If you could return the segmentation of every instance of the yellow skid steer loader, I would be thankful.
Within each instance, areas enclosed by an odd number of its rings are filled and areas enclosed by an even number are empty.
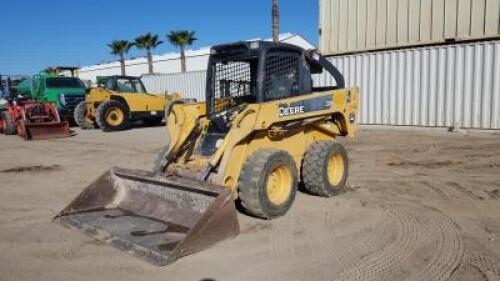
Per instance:
[[[348,172],[348,161],[345,149],[335,139],[339,136],[353,136],[357,128],[358,112],[358,89],[344,87],[344,79],[337,69],[321,56],[292,45],[260,41],[220,45],[212,48],[207,70],[206,103],[173,104],[167,108],[167,131],[171,142],[160,152],[153,172],[114,168],[102,175],[56,216],[56,220],[108,242],[114,246],[158,265],[164,265],[238,234],[239,228],[234,200],[238,201],[247,213],[267,220],[284,215],[294,202],[297,187],[300,181],[309,193],[322,196],[334,196],[344,188]],[[316,88],[312,84],[312,75],[327,71],[336,82],[335,86]]]

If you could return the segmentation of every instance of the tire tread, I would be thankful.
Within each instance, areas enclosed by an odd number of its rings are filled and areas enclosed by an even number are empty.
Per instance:
[[[276,155],[280,155],[280,157],[291,159],[293,164],[293,159],[287,152],[277,149],[260,149],[251,154],[246,161],[240,173],[238,184],[238,195],[243,207],[251,214],[258,217],[269,219],[280,216],[284,214],[274,214],[267,210],[265,205],[262,204],[262,199],[260,193],[262,187],[258,185],[263,176],[261,172],[265,170],[266,165],[270,159]],[[292,188],[292,198],[284,212],[286,212],[294,201],[296,190],[296,178],[295,180],[295,184]],[[296,177],[296,171],[291,174]]]
[[[307,191],[315,195],[328,197],[337,195],[343,188],[345,181],[342,183],[340,188],[335,190],[328,187],[329,183],[325,183],[324,168],[321,164],[325,162],[325,158],[329,153],[333,146],[336,146],[345,152],[343,146],[335,141],[319,141],[311,144],[304,157],[302,168],[302,180]],[[346,166],[345,164],[346,173],[345,177],[347,178],[348,168],[348,161],[346,156]]]
[[[74,118],[75,122],[78,126],[80,128],[83,130],[90,130],[95,128],[95,126],[90,124],[86,123],[85,118],[85,109],[86,111],[85,105],[85,101],[82,101],[75,107],[74,112]]]
[[[100,104],[97,108],[96,121],[101,130],[105,132],[118,131],[126,130],[129,126],[130,120],[129,121],[130,114],[127,108],[122,102],[114,100],[110,100]],[[111,126],[106,122],[105,118],[105,114],[108,108],[109,108],[114,106],[119,107],[123,111],[124,115],[124,121],[118,126]]]

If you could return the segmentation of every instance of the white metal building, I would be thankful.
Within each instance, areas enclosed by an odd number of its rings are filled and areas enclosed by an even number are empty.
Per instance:
[[[489,38],[498,38],[500,34],[500,0],[320,0],[320,49],[324,55],[335,55],[346,53],[412,46],[446,43]]]
[[[81,67],[79,71],[79,77],[83,80],[89,80],[95,82],[96,76],[101,76],[118,75],[121,73],[119,61],[114,62]],[[166,74],[177,73],[181,72],[180,53],[168,53],[166,54],[153,56],[154,71],[158,74]],[[187,68],[188,72],[206,70],[210,51],[210,47],[206,47],[198,50],[186,50],[186,60]],[[125,61],[126,67],[126,75],[139,76],[148,73],[148,67],[146,57],[140,57],[142,58],[129,59]],[[280,35],[280,41],[299,46],[306,49],[311,49],[316,47],[299,35],[288,33]]]
[[[144,75],[141,79],[149,93],[162,93],[166,92],[171,93],[180,93],[184,98],[195,99],[198,101],[205,101],[206,77],[206,70],[201,70],[199,71],[191,71],[184,73],[156,74],[158,75]]]
[[[329,58],[345,75],[347,84],[360,87],[361,97],[361,109],[360,116],[362,124],[401,125],[443,127],[453,126],[478,129],[500,129],[500,0],[320,0],[320,51]],[[330,83],[323,77],[315,81],[321,84]]]
[[[329,58],[345,76],[347,86],[360,86],[361,101],[360,121],[365,124],[446,127],[454,127],[484,129],[500,129],[500,41],[479,42],[381,51],[338,56]],[[323,76],[317,79],[316,84],[331,84],[327,77]]]

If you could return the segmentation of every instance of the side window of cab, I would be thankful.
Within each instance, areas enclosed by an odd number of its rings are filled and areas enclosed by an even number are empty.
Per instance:
[[[269,101],[287,98],[299,95],[300,93],[299,76],[300,54],[295,52],[278,50],[271,50],[266,54],[265,61],[265,75],[263,87],[264,101]]]

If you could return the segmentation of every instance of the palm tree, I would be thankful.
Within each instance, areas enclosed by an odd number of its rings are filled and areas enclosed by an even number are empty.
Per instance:
[[[151,51],[164,42],[158,40],[158,35],[154,35],[150,33],[147,33],[147,34],[139,36],[140,37],[135,38],[135,45],[137,48],[146,50],[149,69],[149,74],[153,74],[153,64]]]
[[[108,46],[110,49],[111,54],[118,56],[119,56],[120,59],[119,59],[121,67],[121,75],[124,76],[126,75],[125,66],[125,57],[124,59],[125,54],[129,52],[129,51],[133,45],[134,44],[126,40],[116,40],[111,42]]]
[[[279,41],[279,12],[278,7],[277,0],[273,0],[272,13],[272,33],[274,43]]]
[[[179,47],[181,52],[181,70],[182,72],[186,72],[186,66],[185,47],[188,46],[192,45],[193,42],[197,40],[197,38],[195,38],[195,31],[183,30],[179,30],[177,31],[170,31],[170,33],[166,35],[171,44],[172,44]]]

